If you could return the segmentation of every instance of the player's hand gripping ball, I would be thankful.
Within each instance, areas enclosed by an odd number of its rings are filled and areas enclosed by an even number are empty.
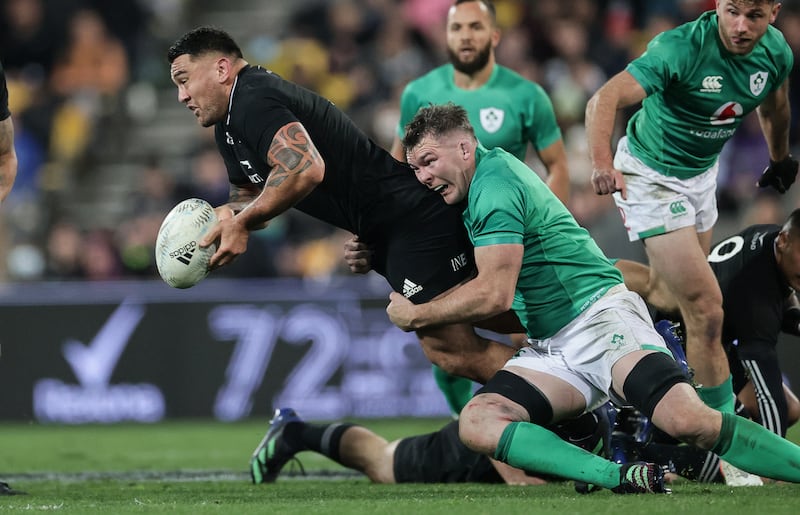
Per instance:
[[[191,198],[181,202],[172,209],[163,221],[157,237],[155,254],[157,267],[160,275],[167,284],[175,288],[190,288],[209,275],[208,262],[216,251],[218,245],[214,244],[204,248],[200,247],[199,243],[218,220],[213,207],[203,199]]]

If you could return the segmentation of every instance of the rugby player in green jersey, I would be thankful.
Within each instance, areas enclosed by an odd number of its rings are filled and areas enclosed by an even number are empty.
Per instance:
[[[546,172],[548,185],[562,202],[568,203],[570,182],[565,148],[551,101],[541,86],[524,78],[510,69],[496,63],[495,49],[501,39],[494,6],[490,0],[456,0],[448,12],[446,24],[446,38],[449,63],[438,67],[408,84],[402,94],[400,104],[400,119],[391,152],[396,159],[405,161],[406,157],[400,140],[406,124],[420,108],[432,104],[442,104],[451,101],[465,108],[481,144],[488,148],[501,147],[524,162],[529,146],[533,147]],[[471,380],[448,374],[434,364],[434,376],[453,413],[457,415],[472,396],[473,384]]]
[[[473,398],[459,415],[459,435],[467,447],[529,472],[557,475],[626,493],[664,492],[662,469],[650,463],[617,464],[565,442],[543,426],[596,408],[612,396],[639,409],[659,428],[675,438],[713,452],[743,470],[775,479],[800,482],[800,447],[742,417],[712,409],[702,402],[654,328],[643,299],[624,287],[622,276],[546,185],[520,161],[501,149],[488,150],[479,145],[464,110],[453,104],[423,108],[408,125],[403,142],[409,162],[420,181],[452,205],[464,205],[463,220],[475,249],[477,276],[430,302],[415,304],[393,292],[386,312],[397,326],[407,331],[450,323],[474,323],[512,308],[525,328],[530,341]],[[547,453],[531,452],[546,447]]]
[[[448,13],[446,25],[446,37],[449,62],[410,82],[403,91],[400,103],[400,119],[391,152],[397,160],[407,160],[400,140],[406,125],[422,106],[451,102],[460,105],[467,111],[479,141],[487,148],[501,147],[524,162],[530,143],[543,164],[551,190],[566,204],[569,196],[569,178],[566,153],[551,101],[541,86],[524,78],[510,69],[496,63],[495,50],[501,37],[493,4],[488,0],[456,0]]]
[[[721,290],[706,260],[712,239],[712,228],[717,218],[716,185],[719,152],[747,114],[756,109],[769,151],[770,164],[758,184],[785,192],[795,179],[798,164],[789,154],[788,138],[790,121],[787,77],[793,64],[792,52],[780,32],[772,26],[782,5],[771,0],[718,0],[715,11],[708,11],[695,20],[654,37],[644,54],[611,79],[589,100],[586,112],[586,125],[593,167],[592,184],[597,194],[613,194],[631,241],[643,240],[653,276],[663,281],[677,300],[686,326],[688,360],[695,372],[701,398],[710,406],[731,413],[734,401],[728,364],[720,341],[723,315]],[[611,139],[618,110],[641,102],[641,108],[633,115],[612,159]]]

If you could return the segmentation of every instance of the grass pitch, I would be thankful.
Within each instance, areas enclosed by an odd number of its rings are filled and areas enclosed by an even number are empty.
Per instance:
[[[0,512],[119,513],[234,513],[319,514],[343,513],[362,514],[391,513],[419,515],[449,513],[468,514],[515,513],[668,514],[684,513],[711,514],[800,514],[800,485],[768,485],[758,488],[730,488],[722,485],[674,484],[671,496],[616,496],[605,490],[585,497],[575,494],[571,481],[535,487],[466,484],[452,485],[375,485],[322,457],[307,452],[298,455],[309,475],[305,478],[283,477],[272,485],[251,485],[247,471],[248,457],[266,430],[266,421],[229,424],[204,421],[189,421],[149,425],[82,426],[0,425],[0,478],[28,495],[0,496]],[[363,424],[390,439],[439,429],[445,420],[363,420]],[[793,430],[788,437],[799,442],[800,431]]]

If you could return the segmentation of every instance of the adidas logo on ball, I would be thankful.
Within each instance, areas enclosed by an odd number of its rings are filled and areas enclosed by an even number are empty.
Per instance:
[[[197,242],[193,240],[180,248],[170,252],[169,256],[176,259],[182,263],[188,266],[190,264],[192,256],[193,256],[197,246]]]
[[[158,271],[164,281],[169,285],[176,288],[190,288],[209,274],[208,262],[216,251],[217,245],[213,243],[207,247],[202,247],[198,244],[218,221],[212,206],[202,199],[193,198],[181,202],[170,211],[162,223],[157,237],[155,254]]]

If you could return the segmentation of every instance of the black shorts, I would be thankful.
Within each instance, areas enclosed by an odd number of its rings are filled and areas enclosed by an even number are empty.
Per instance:
[[[748,381],[752,381],[756,394],[756,398],[760,414],[760,422],[771,431],[784,437],[788,426],[788,404],[783,387],[783,377],[775,346],[751,344],[727,348],[728,358],[732,379],[734,393],[738,394]]]
[[[759,363],[758,371],[761,378],[759,382],[764,386],[768,385],[776,392],[783,392],[783,379],[779,364],[777,352],[775,346],[749,344],[744,346],[730,346],[726,348],[732,379],[734,393],[738,394],[750,379],[751,370],[746,365],[750,363]]]
[[[402,294],[415,303],[426,302],[470,278],[475,272],[473,249],[462,220],[463,206],[447,205],[439,194],[433,192],[418,182],[413,171],[406,165],[392,159],[386,161],[385,167],[360,171],[351,181],[353,190],[335,182],[321,185],[295,207],[310,215],[356,234],[373,249],[372,269],[386,278],[393,290]]]
[[[426,302],[473,276],[475,272],[473,249],[462,220],[463,206],[447,205],[439,194],[432,192],[418,182],[413,172],[406,165],[394,167],[392,173],[377,186],[385,200],[371,216],[374,244],[373,269],[386,278],[393,290],[402,294],[415,303]]]
[[[504,483],[503,479],[499,475],[487,456],[475,452],[467,448],[460,440],[458,434],[458,421],[453,421],[437,432],[403,439],[399,443],[394,454],[394,474],[397,483],[460,483],[469,482],[492,483]]]

